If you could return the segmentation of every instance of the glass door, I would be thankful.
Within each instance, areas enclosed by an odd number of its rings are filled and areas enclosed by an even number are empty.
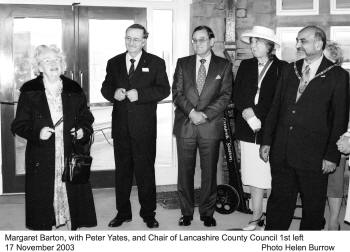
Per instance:
[[[31,58],[34,48],[41,44],[55,44],[66,52],[72,51],[73,39],[72,32],[72,11],[70,6],[39,6],[17,5],[0,5],[0,33],[2,38],[0,43],[1,63],[0,76],[1,125],[2,159],[3,191],[5,193],[24,192],[24,176],[25,172],[24,161],[24,153],[26,144],[26,140],[17,136],[11,135],[10,126],[13,120],[19,95],[19,89],[24,82],[34,77],[31,65]],[[67,63],[69,72],[74,63],[72,58],[68,58]]]
[[[1,131],[2,159],[3,193],[24,192],[24,154],[26,143],[25,139],[11,135],[10,126],[15,114],[19,93],[19,89],[23,83],[33,77],[30,60],[33,49],[39,44],[55,44],[63,49],[66,55],[67,67],[66,76],[79,82],[87,96],[92,111],[95,117],[94,127],[95,131],[95,142],[92,148],[92,154],[94,158],[91,177],[93,187],[114,187],[114,159],[112,142],[110,138],[111,105],[100,94],[100,90],[104,77],[107,60],[125,50],[124,41],[125,30],[130,24],[137,22],[146,25],[146,8],[110,8],[98,7],[64,6],[16,5],[0,5],[0,61],[1,65],[0,72]]]
[[[91,179],[94,187],[114,187],[114,175],[115,165],[114,160],[113,141],[111,138],[111,124],[112,104],[108,102],[101,94],[100,90],[106,73],[106,65],[108,60],[118,54],[122,53],[126,50],[124,40],[126,28],[134,23],[139,23],[146,26],[146,8],[134,8],[120,7],[116,8],[104,7],[87,7],[81,6],[79,9],[79,47],[78,56],[79,77],[82,82],[84,90],[87,95],[90,102],[90,108],[95,118],[94,126],[95,136],[94,143],[91,150],[91,154],[94,158],[92,166],[93,175]]]

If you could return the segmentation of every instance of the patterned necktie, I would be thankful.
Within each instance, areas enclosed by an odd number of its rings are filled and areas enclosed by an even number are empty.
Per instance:
[[[129,74],[128,72],[129,80],[131,78],[135,71],[135,66],[134,65],[135,59],[130,59],[131,65],[129,69]]]
[[[198,71],[197,80],[197,89],[199,94],[201,94],[205,81],[206,77],[206,71],[204,63],[207,61],[205,59],[201,59],[200,62],[201,63]]]
[[[298,100],[302,94],[305,90],[308,84],[309,84],[310,74],[310,66],[308,65],[306,65],[302,74],[302,78],[301,78],[297,94],[296,101],[298,101]]]

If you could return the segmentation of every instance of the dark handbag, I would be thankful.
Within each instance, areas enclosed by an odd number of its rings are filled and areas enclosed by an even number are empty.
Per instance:
[[[77,140],[77,135],[76,130],[74,136],[72,140],[72,151],[66,159],[65,164],[65,168],[62,177],[62,182],[67,182],[73,184],[85,184],[89,182],[91,168],[92,160],[93,159],[90,155],[90,149],[93,142],[93,134],[91,134],[87,143],[82,143]]]

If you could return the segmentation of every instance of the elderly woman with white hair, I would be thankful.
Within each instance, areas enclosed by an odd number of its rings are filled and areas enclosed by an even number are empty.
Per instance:
[[[274,48],[280,45],[273,30],[269,28],[261,26],[254,26],[252,30],[242,34],[241,39],[244,43],[249,43],[253,58],[242,60],[237,73],[233,93],[233,100],[235,107],[235,132],[236,138],[240,141],[241,157],[241,172],[243,185],[249,186],[251,198],[251,204],[253,213],[251,219],[248,224],[243,230],[251,231],[264,224],[263,205],[263,199],[265,191],[271,188],[271,181],[270,164],[262,161],[259,156],[259,150],[265,118],[270,108],[276,88],[277,82],[283,66],[287,63],[278,59],[274,54]]]
[[[96,226],[97,222],[92,192],[90,183],[82,184],[73,184],[62,181],[65,160],[72,150],[72,138],[76,127],[78,141],[82,142],[87,141],[93,132],[92,125],[94,119],[87,105],[86,97],[79,84],[63,75],[66,65],[63,53],[55,46],[40,45],[35,50],[33,68],[37,77],[22,85],[15,118],[11,127],[13,133],[27,140],[25,155],[25,190],[26,224],[27,228],[35,230],[49,230],[65,226],[69,229],[74,230],[78,228]]]

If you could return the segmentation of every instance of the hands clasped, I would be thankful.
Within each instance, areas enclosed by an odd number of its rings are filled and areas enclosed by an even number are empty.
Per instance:
[[[119,88],[115,91],[114,98],[119,101],[123,101],[126,98],[128,98],[130,102],[134,102],[138,100],[138,93],[136,89],[132,89],[128,91],[127,92],[125,88]]]
[[[206,117],[204,113],[199,111],[193,110],[192,110],[189,115],[189,117],[192,123],[196,125],[198,125],[202,124],[206,122]]]
[[[348,133],[346,133],[342,135],[339,139],[336,144],[337,144],[338,149],[341,153],[348,154],[350,153],[350,137],[345,135]]]

